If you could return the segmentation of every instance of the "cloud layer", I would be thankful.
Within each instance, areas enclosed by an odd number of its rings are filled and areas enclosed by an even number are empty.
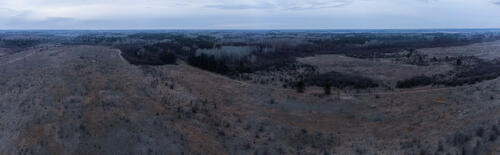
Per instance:
[[[219,2],[218,4],[210,5],[206,5],[207,7],[211,8],[226,9],[231,10],[238,9],[236,10],[248,9],[252,9],[275,10],[293,10],[316,9],[338,7],[346,5],[354,0],[310,0],[306,1],[300,0],[256,0],[251,2],[242,2],[238,1],[234,2]]]
[[[500,1],[492,1],[493,4],[500,5]]]
[[[356,28],[493,28],[500,27],[500,14],[500,1],[496,0],[362,0],[71,0],[0,0],[0,29],[304,29],[333,29]]]

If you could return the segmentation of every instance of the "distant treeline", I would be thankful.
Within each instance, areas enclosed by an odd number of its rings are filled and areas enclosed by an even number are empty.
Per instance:
[[[331,38],[317,39],[311,39],[310,41],[314,43],[315,51],[321,51],[322,53],[337,54],[343,54],[348,56],[360,58],[383,57],[385,53],[399,52],[403,50],[409,50],[421,48],[442,47],[465,45],[487,41],[500,40],[500,35],[496,33],[463,34],[458,33],[454,34],[444,33],[430,33],[422,34],[418,33],[412,34],[382,34],[362,33],[360,34],[342,34]]]
[[[2,47],[9,48],[22,48],[34,46],[42,42],[40,41],[42,40],[32,39],[2,39],[0,40],[0,44]]]

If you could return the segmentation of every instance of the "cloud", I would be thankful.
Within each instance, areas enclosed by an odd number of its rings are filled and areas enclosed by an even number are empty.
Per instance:
[[[492,1],[492,3],[496,5],[500,5],[500,1]]]
[[[427,2],[437,2],[439,0],[418,0],[416,1]]]
[[[272,4],[268,3],[260,3],[255,5],[245,4],[228,4],[230,5],[224,4],[220,4],[210,5],[204,6],[208,8],[213,8],[227,10],[236,10],[253,9],[274,9],[277,7]]]
[[[6,8],[0,8],[0,18],[12,18],[16,17],[27,16],[25,15],[29,13],[25,11],[19,11],[14,9]]]
[[[354,1],[352,0],[312,0],[314,1],[309,1],[301,3],[297,3],[289,5],[288,8],[289,9],[312,9],[331,8],[345,6]],[[302,2],[301,0],[300,2]]]
[[[13,9],[5,8],[1,8],[0,6],[0,11],[5,12],[14,12],[14,10]]]
[[[224,3],[206,5],[205,7],[209,8],[213,8],[227,10],[243,10],[247,9],[262,10],[270,10],[274,9],[283,10],[298,10],[317,9],[330,8],[344,6],[352,2],[354,0],[310,0],[306,1],[300,0],[265,0],[267,1],[259,0],[250,2],[244,1],[222,2]]]

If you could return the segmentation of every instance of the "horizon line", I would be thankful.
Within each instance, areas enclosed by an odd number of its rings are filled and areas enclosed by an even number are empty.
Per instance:
[[[277,28],[132,28],[128,29],[128,28],[124,29],[120,28],[112,29],[114,28],[102,28],[104,29],[96,28],[78,28],[74,29],[58,28],[51,29],[51,28],[38,28],[16,29],[17,28],[9,29],[11,28],[5,29],[0,29],[0,31],[142,31],[146,30],[151,31],[167,31],[190,30],[201,30],[205,31],[214,30],[271,30],[269,31],[280,30],[500,30],[500,27],[496,28],[475,28],[469,27],[471,28],[281,28],[283,29]]]

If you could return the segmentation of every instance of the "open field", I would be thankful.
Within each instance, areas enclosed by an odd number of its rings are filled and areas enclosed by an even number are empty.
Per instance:
[[[420,52],[427,55],[431,57],[436,57],[443,58],[447,56],[449,57],[472,56],[482,59],[487,60],[492,60],[500,58],[500,41],[495,41],[491,42],[479,43],[466,46],[448,47],[429,48],[419,49],[419,53]]]
[[[333,71],[345,73],[350,74],[360,75],[381,81],[387,82],[387,84],[391,85],[395,85],[399,81],[410,78],[416,76],[422,75],[426,75],[430,76],[438,74],[443,74],[453,70],[453,66],[445,63],[429,65],[430,66],[419,66],[399,63],[395,62],[390,59],[376,58],[378,59],[361,59],[355,58],[339,55],[315,55],[317,56],[300,58],[297,61],[307,64],[315,66],[318,68],[320,73],[324,73]]]

